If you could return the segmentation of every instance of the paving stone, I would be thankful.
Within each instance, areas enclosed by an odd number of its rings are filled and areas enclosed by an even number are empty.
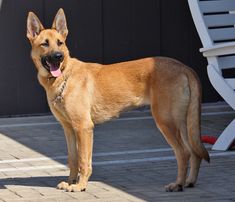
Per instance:
[[[16,200],[21,199],[23,198],[19,195],[16,194],[18,193],[13,192],[10,190],[5,188],[1,188],[0,191],[0,199],[4,201],[7,200]]]

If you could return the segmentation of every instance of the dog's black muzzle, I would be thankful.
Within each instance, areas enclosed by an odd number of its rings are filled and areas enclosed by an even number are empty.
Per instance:
[[[63,53],[59,52],[55,52],[47,56],[47,58],[48,62],[53,64],[54,63],[58,63],[59,61],[59,63],[63,61],[64,57]]]
[[[63,61],[64,57],[63,53],[59,52],[54,52],[52,53],[41,57],[41,62],[44,67],[48,70],[50,70],[50,66],[52,65],[54,66],[58,66],[59,68],[60,63]]]

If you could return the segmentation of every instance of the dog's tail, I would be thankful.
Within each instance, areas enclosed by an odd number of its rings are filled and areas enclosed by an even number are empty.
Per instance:
[[[208,152],[204,146],[201,141],[201,87],[198,76],[196,74],[192,69],[188,75],[189,84],[190,88],[190,100],[188,108],[187,117],[187,127],[189,143],[191,147],[191,148],[196,154],[198,156],[202,158],[208,162],[210,162],[210,158]]]

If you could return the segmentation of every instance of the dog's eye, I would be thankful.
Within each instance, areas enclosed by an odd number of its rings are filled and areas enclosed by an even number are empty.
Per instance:
[[[40,44],[41,46],[45,47],[49,47],[49,41],[47,39],[45,42]]]
[[[59,40],[57,40],[57,45],[60,46],[64,43]]]

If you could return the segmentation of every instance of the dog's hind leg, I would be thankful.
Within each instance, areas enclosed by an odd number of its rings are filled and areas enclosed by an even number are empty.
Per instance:
[[[185,124],[186,122],[185,121],[182,125],[180,132],[181,132],[181,137],[185,146],[190,153],[190,170],[189,175],[186,180],[185,187],[194,187],[194,185],[196,182],[199,171],[200,166],[202,158],[197,155],[192,148],[192,147],[189,142],[188,138],[188,134],[186,124]]]
[[[192,147],[189,143],[187,131],[185,124],[182,124],[183,127],[181,127],[181,137],[183,141],[183,142],[187,149],[190,153],[190,170],[189,175],[186,180],[185,187],[194,187],[194,185],[196,182],[199,171],[200,166],[202,158],[197,155],[193,150],[191,147]]]
[[[171,183],[165,186],[166,191],[171,191],[169,192],[176,191],[183,191],[183,187],[185,183],[186,179],[188,165],[189,155],[188,149],[185,147],[183,141],[182,141],[179,129],[174,125],[174,122],[167,122],[163,121],[158,118],[157,119],[155,118],[156,121],[159,128],[167,141],[172,147],[174,151],[176,157],[178,168],[178,173],[176,181],[177,182]]]
[[[187,176],[185,187],[194,187],[195,184],[197,179],[200,167],[200,166],[202,159],[202,158],[197,156],[194,152],[191,153],[190,162],[190,170],[188,178]]]
[[[181,137],[185,146],[190,153],[190,170],[189,175],[186,180],[185,187],[194,187],[194,185],[196,182],[199,171],[200,166],[202,158],[197,155],[192,148],[192,147],[189,142],[188,138],[188,134],[186,124],[185,124],[186,122],[185,121],[182,125],[180,132],[181,132]]]
[[[187,112],[189,100],[189,92],[187,78],[183,75],[176,75],[173,81],[176,83],[170,83],[169,79],[165,80],[160,78],[156,78],[155,82],[151,90],[151,106],[152,114],[156,123],[156,124],[164,136],[167,142],[170,144],[174,151],[176,157],[178,168],[178,173],[177,177],[176,182],[170,184],[165,187],[166,191],[182,191],[185,184],[187,173],[188,163],[190,155],[189,145],[187,137],[187,130],[186,125]]]
[[[78,172],[78,158],[77,143],[75,134],[73,129],[72,126],[67,125],[69,124],[62,123],[62,127],[63,126],[67,144],[68,154],[68,160],[70,171],[68,182],[62,182],[57,185],[57,188],[60,189],[66,190],[71,184],[76,184],[77,180]]]

